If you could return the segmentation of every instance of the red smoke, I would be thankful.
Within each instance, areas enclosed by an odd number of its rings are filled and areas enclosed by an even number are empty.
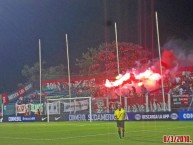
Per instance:
[[[173,51],[171,50],[167,50],[169,49],[164,48],[162,55],[162,59],[161,63],[162,65],[165,69],[169,69],[175,67],[177,63],[177,60],[175,55]]]
[[[112,81],[106,80],[106,82],[105,86],[109,88],[113,87],[122,86],[118,88],[114,91],[119,90],[124,91],[124,89],[126,90],[130,89],[131,86],[134,86],[138,92],[140,86],[143,85],[149,90],[153,90],[160,87],[159,80],[161,79],[160,70],[160,61],[156,61],[151,67],[152,68],[146,68],[144,71],[136,73],[134,72],[129,72],[123,75],[119,75],[119,79],[118,77],[115,81]],[[161,62],[162,68],[162,73],[163,75],[169,71],[170,72],[172,72],[176,67],[178,63],[177,62],[177,58],[172,50],[171,50],[164,48],[162,52]],[[131,79],[131,74],[134,74],[135,80]]]

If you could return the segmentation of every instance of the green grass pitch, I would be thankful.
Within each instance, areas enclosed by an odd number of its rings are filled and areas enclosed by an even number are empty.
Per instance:
[[[63,122],[37,123],[39,122],[33,123],[0,123],[0,145],[158,145],[163,144],[162,139],[163,135],[190,135],[193,141],[193,122],[189,121],[190,122],[182,122],[174,121],[176,122],[164,121],[160,122],[160,121],[133,122],[132,122],[125,122],[125,136],[123,139],[119,139],[117,133],[116,122]]]

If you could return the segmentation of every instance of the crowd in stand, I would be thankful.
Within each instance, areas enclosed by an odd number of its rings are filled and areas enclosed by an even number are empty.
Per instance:
[[[164,83],[164,89],[166,94],[168,93],[172,95],[182,95],[184,94],[193,95],[193,71],[181,71],[175,74],[176,75],[169,73],[165,74],[163,79]],[[96,85],[91,87],[87,86],[71,86],[72,96],[73,97],[85,97],[92,96],[97,98],[101,97],[105,97],[108,95],[112,95],[111,97],[120,96],[117,94],[114,95],[116,96],[112,96],[115,94],[111,93],[115,90],[113,89],[107,89],[104,85],[100,85],[94,84]],[[147,94],[151,94],[151,91],[147,89],[145,85],[141,85],[139,89],[138,87],[136,90],[135,86],[132,86],[127,89],[127,92],[124,92],[123,97],[129,97],[133,98],[138,97],[143,97]],[[31,94],[26,97],[21,97],[15,102],[18,104],[34,103],[34,101],[39,100],[39,94],[37,93],[33,94]],[[65,85],[61,85],[60,89],[58,91],[66,92],[66,96],[68,93],[68,86],[67,84]],[[161,86],[161,82],[160,85],[160,89],[158,89],[156,93],[162,93]],[[57,91],[54,95],[52,96],[57,95]],[[43,95],[42,100],[44,100],[44,96]]]
[[[174,79],[170,79],[170,77],[168,77],[167,82],[169,83],[167,83],[170,89],[168,93],[172,95],[172,94],[177,95],[182,95],[184,94],[193,95],[193,72],[189,71],[184,71],[177,73],[176,77]]]
[[[193,71],[178,71],[180,72],[174,74],[168,73],[163,76],[165,95],[170,94],[172,98],[172,95],[184,95],[184,94],[193,96]],[[108,96],[112,99],[119,98],[119,95],[115,93],[115,88],[108,89],[103,85],[94,84],[96,85],[91,87],[87,86],[75,86],[75,85],[71,87],[72,92],[72,96],[83,97],[94,96],[92,97],[99,98],[104,98]],[[145,104],[137,104],[141,96],[141,98],[146,96],[146,94],[153,96],[159,95],[162,94],[161,83],[160,81],[160,88],[156,90],[152,91],[148,90],[146,86],[145,85],[141,85],[140,87],[131,86],[127,88],[127,92],[122,93],[122,97],[128,97],[129,102],[130,101],[134,101],[132,105],[128,104],[126,104],[131,106],[131,111],[133,107],[137,108],[141,108],[140,107]],[[15,102],[19,105],[24,104],[35,103],[39,103],[39,94],[37,90],[36,93],[29,94],[27,97],[21,97]],[[67,95],[68,93],[68,85],[64,85],[57,91],[61,91],[59,92],[65,91]],[[158,100],[153,100],[153,102],[154,106],[160,102],[155,102]],[[42,103],[44,100],[44,96],[42,96]],[[190,96],[191,100],[190,101],[193,99]],[[56,92],[53,93],[56,94]],[[184,108],[184,106],[181,107]]]

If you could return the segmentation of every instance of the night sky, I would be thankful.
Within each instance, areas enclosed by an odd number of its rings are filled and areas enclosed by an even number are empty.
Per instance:
[[[38,61],[38,39],[41,39],[42,45],[42,60],[46,61],[48,66],[52,66],[62,64],[67,65],[66,60],[66,53],[65,34],[68,34],[69,46],[70,64],[73,69],[76,58],[80,58],[81,54],[91,47],[96,48],[101,44],[105,42],[111,42],[115,40],[114,31],[114,22],[117,22],[118,37],[118,41],[132,42],[140,44],[151,51],[156,54],[155,48],[157,48],[157,39],[155,25],[155,11],[159,12],[158,13],[161,47],[171,39],[177,39],[192,44],[193,32],[193,0],[151,0],[147,1],[143,0],[0,0],[0,53],[1,57],[0,62],[0,93],[10,92],[17,88],[17,84],[21,82],[26,82],[25,78],[21,76],[21,70],[25,64],[31,65]],[[190,44],[189,48],[193,48]]]

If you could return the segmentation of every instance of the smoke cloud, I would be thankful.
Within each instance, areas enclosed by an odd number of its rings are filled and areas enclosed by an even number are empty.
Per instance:
[[[174,39],[169,40],[168,42],[163,45],[163,48],[166,48],[173,51],[174,54],[179,65],[180,66],[193,66],[193,40],[188,39],[190,40]]]

